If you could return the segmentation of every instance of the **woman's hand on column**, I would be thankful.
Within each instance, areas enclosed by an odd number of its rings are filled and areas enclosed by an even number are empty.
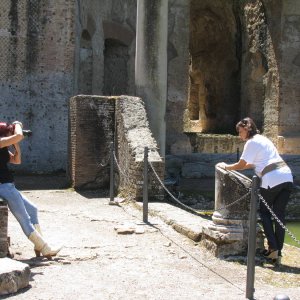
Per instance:
[[[218,167],[226,170],[227,164],[225,162],[221,162],[217,164],[216,163],[216,167]]]

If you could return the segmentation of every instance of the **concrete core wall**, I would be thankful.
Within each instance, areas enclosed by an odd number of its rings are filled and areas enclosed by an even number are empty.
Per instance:
[[[143,195],[143,182],[144,160],[144,152],[146,146],[149,150],[148,155],[148,160],[152,165],[160,179],[163,180],[164,176],[165,163],[159,154],[157,143],[153,137],[150,129],[145,106],[141,98],[121,96],[118,100],[116,108],[117,128],[116,139],[117,141],[116,154],[121,172],[119,172],[119,193],[136,199],[141,200]],[[149,198],[158,200],[162,200],[164,195],[163,190],[158,180],[154,174],[150,166],[148,166],[148,170]],[[135,114],[138,110],[139,114]]]

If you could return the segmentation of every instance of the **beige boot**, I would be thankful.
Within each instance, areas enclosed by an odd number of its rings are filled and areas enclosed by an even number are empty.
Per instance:
[[[41,229],[39,224],[34,224],[35,229],[36,229],[41,236],[42,236],[42,234]],[[34,249],[36,256],[36,257],[40,257],[41,256],[41,252],[38,250],[37,249],[35,245]]]
[[[52,249],[46,242],[43,238],[38,232],[37,229],[30,234],[29,239],[35,246],[35,247],[38,251],[42,253],[42,255],[49,259],[52,259],[52,256],[56,256],[56,255],[61,249],[61,247],[56,249]]]

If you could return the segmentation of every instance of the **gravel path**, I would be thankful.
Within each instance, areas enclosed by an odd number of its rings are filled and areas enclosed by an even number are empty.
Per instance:
[[[101,197],[98,192],[81,194],[68,190],[37,190],[24,192],[28,198],[38,205],[40,212],[40,222],[45,236],[52,242],[59,242],[65,245],[58,257],[51,261],[33,257],[32,245],[23,234],[18,224],[10,213],[9,218],[9,233],[12,243],[11,247],[15,254],[15,259],[28,263],[31,267],[32,276],[29,287],[8,298],[15,299],[147,299],[217,299],[245,299],[246,273],[246,263],[219,260],[212,256],[197,244],[176,232],[157,217],[149,217],[150,225],[142,224],[141,212],[131,205],[124,204],[120,207],[108,205],[109,199]],[[285,294],[294,300],[300,299],[300,250],[287,246],[288,259],[284,258],[282,269],[276,269],[271,265],[256,266],[255,299],[273,299],[276,294]],[[125,229],[134,233],[117,233]]]

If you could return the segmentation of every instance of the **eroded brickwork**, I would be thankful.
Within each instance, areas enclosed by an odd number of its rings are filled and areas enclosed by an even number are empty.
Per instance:
[[[120,183],[119,187],[120,193],[128,194],[128,191],[132,197],[139,200],[142,199],[143,191],[144,150],[146,146],[150,149],[148,155],[148,161],[151,162],[160,179],[164,179],[164,164],[158,152],[157,144],[152,135],[150,129],[145,108],[141,98],[125,96],[120,96],[117,102],[116,117],[117,115],[117,142],[118,140],[117,156],[121,170],[125,171],[126,176],[120,176]],[[149,190],[149,198],[161,199],[163,196],[163,192],[159,183],[150,166],[148,168]]]
[[[0,258],[6,257],[8,252],[7,232],[8,213],[8,209],[6,204],[3,203],[2,199],[0,199]]]
[[[69,141],[70,163],[70,177],[73,187],[77,189],[104,188],[109,187],[110,149],[111,142],[115,141],[115,150],[117,162],[115,170],[116,172],[116,180],[115,184],[118,188],[119,194],[135,200],[142,198],[143,190],[144,148],[148,146],[149,150],[148,159],[152,164],[160,179],[164,179],[164,163],[158,153],[157,145],[150,131],[146,113],[143,102],[140,98],[126,96],[114,97],[88,96],[76,96],[70,99],[70,134]],[[149,165],[149,198],[161,199],[163,196],[162,188]]]
[[[95,96],[76,96],[70,99],[70,141],[69,139],[71,169],[70,168],[71,179],[74,187],[79,189],[102,188],[107,188],[109,185],[109,163],[110,143],[113,142],[114,122],[115,98]]]

